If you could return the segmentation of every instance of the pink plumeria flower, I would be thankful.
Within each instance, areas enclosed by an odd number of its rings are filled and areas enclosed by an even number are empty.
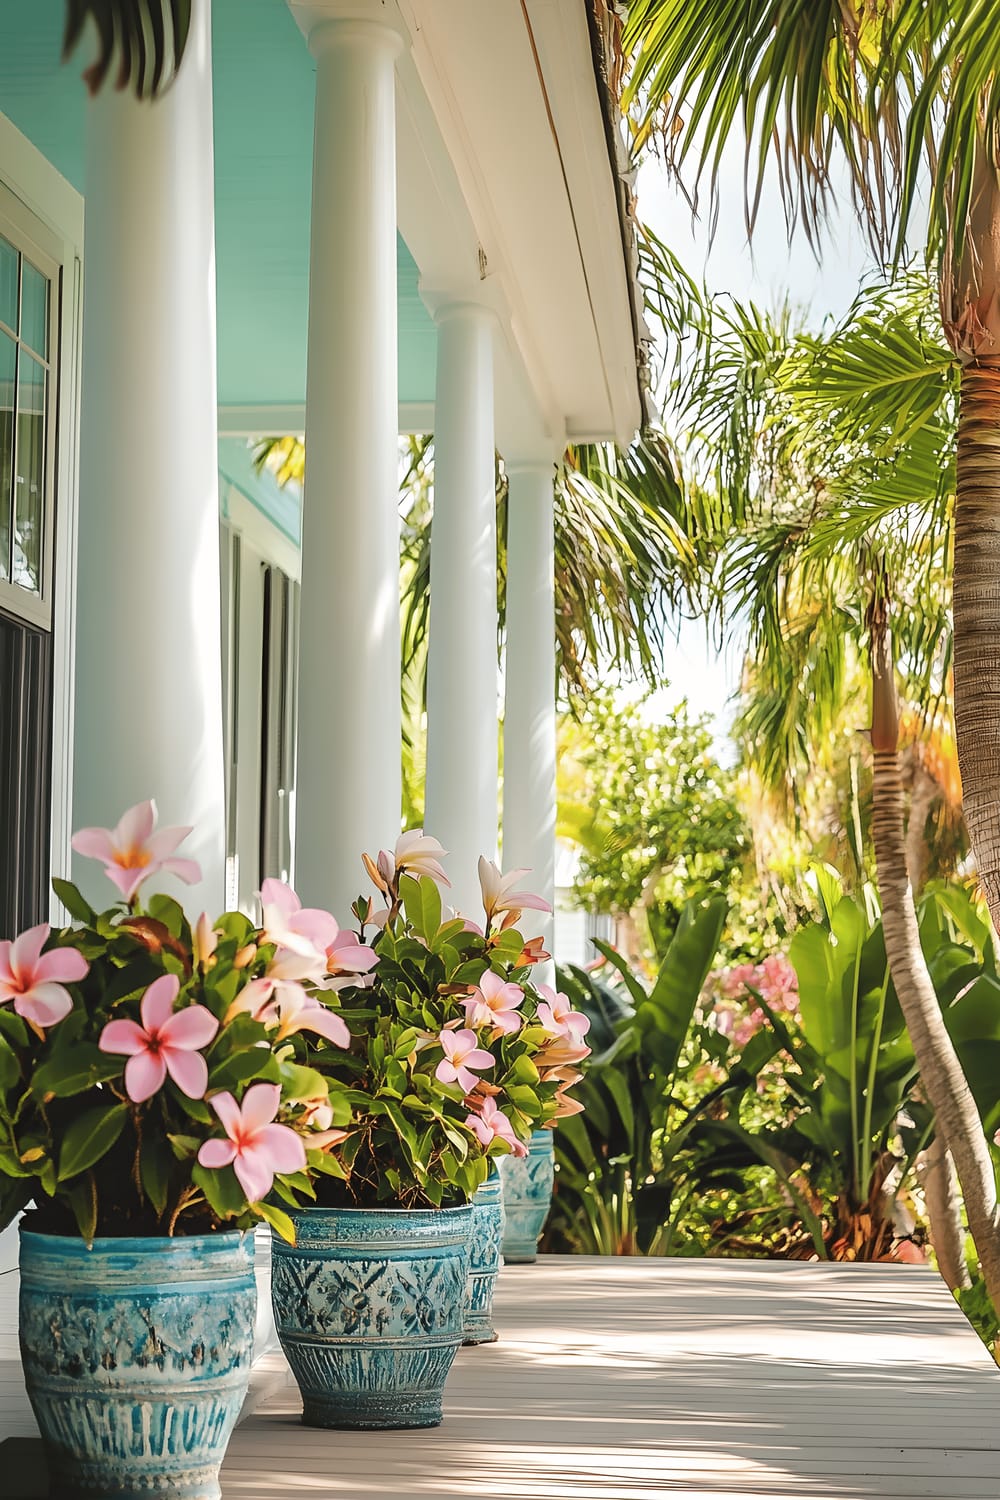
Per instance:
[[[57,947],[46,954],[41,952],[52,931],[48,923],[42,923],[25,931],[13,941],[0,941],[0,1005],[13,1002],[13,1010],[37,1030],[56,1025],[69,1014],[73,1005],[72,997],[63,985],[82,980],[90,967],[81,953],[71,947]]]
[[[174,1006],[180,987],[177,975],[165,974],[156,979],[146,990],[140,1006],[141,1024],[129,1019],[112,1020],[105,1025],[99,1040],[99,1048],[106,1053],[128,1055],[124,1076],[126,1093],[134,1103],[142,1103],[160,1091],[168,1074],[180,1090],[191,1099],[203,1099],[208,1084],[208,1065],[200,1050],[213,1040],[218,1030],[218,1021],[204,1006],[194,1005],[175,1011]]]
[[[516,889],[517,881],[529,871],[525,869],[515,869],[503,875],[495,862],[480,857],[478,867],[484,908],[488,924],[498,912],[518,913],[527,909],[549,912],[552,908],[542,897]]]
[[[263,934],[262,940],[303,956],[322,955],[338,933],[338,925],[330,912],[316,908],[303,908],[295,891],[289,885],[269,877],[263,881],[260,893]]]
[[[487,971],[483,975],[477,988],[461,1002],[465,1009],[467,1022],[471,1026],[492,1026],[507,1034],[516,1034],[523,1023],[518,1011],[524,999],[524,993],[520,986],[512,982],[505,982],[492,971]]]
[[[437,839],[424,834],[422,830],[412,830],[401,835],[396,844],[394,853],[391,857],[396,872],[409,874],[414,877],[428,876],[438,884],[450,888],[450,882],[439,860],[448,854]],[[379,867],[383,874],[382,856],[387,853],[383,850],[380,856]]]
[[[296,1173],[306,1167],[305,1147],[300,1136],[290,1127],[274,1123],[280,1102],[281,1092],[279,1085],[261,1082],[248,1087],[240,1107],[231,1093],[225,1092],[213,1096],[209,1101],[225,1129],[226,1139],[214,1138],[203,1143],[198,1154],[199,1163],[209,1169],[219,1169],[231,1164],[249,1203],[260,1203],[271,1190],[275,1175]]]
[[[91,828],[81,830],[72,838],[72,848],[81,854],[104,862],[106,874],[118,888],[126,902],[131,902],[143,881],[158,871],[169,873],[189,884],[195,884],[202,879],[200,867],[195,860],[173,857],[174,852],[191,831],[191,827],[173,827],[154,832],[157,813],[155,802],[150,800],[136,805],[123,815],[115,829]]]
[[[336,1046],[346,1049],[350,1046],[350,1032],[342,1016],[322,1003],[319,999],[303,990],[299,991],[286,987],[277,997],[275,1002],[278,1025],[276,1040],[280,1042],[296,1032],[309,1031],[322,1036]]]
[[[478,1047],[478,1039],[475,1032],[469,1029],[461,1029],[453,1031],[442,1031],[437,1039],[446,1054],[436,1068],[435,1077],[443,1083],[457,1083],[466,1095],[476,1086],[478,1081],[472,1069],[481,1072],[494,1067],[495,1061],[491,1053]]]
[[[552,1036],[565,1038],[575,1045],[581,1045],[591,1026],[590,1018],[573,1010],[567,996],[561,992],[557,993],[550,985],[537,985],[538,993],[543,996],[543,1003],[539,1004],[537,1014],[539,1024]]]
[[[305,989],[303,981],[318,983],[317,967],[322,965],[322,955],[302,955],[280,949],[269,964],[264,975],[250,981],[236,997],[226,1012],[225,1024],[229,1024],[237,1014],[248,1013],[269,1029],[277,1028],[277,1039],[282,1040],[295,1032],[307,1030],[325,1037],[336,1045],[347,1048],[350,1042],[350,1034],[342,1018],[319,1001]]]
[[[219,936],[215,930],[207,913],[203,912],[196,923],[192,933],[192,955],[196,966],[203,969],[207,966],[218,946]]]
[[[320,955],[307,956],[279,949],[271,959],[263,975],[254,978],[239,992],[230,1005],[224,1018],[224,1024],[228,1024],[238,1013],[250,1013],[255,1019],[270,1023],[277,1015],[276,1003],[286,994],[298,999],[305,999],[304,982],[317,983]]]
[[[374,949],[362,943],[356,933],[351,930],[340,930],[334,922],[335,934],[326,947],[326,970],[329,977],[324,987],[335,990],[358,984],[362,976],[367,975],[378,962],[378,956]]]
[[[512,1155],[519,1157],[528,1156],[527,1147],[517,1138],[510,1121],[504,1112],[499,1109],[494,1098],[489,1096],[484,1099],[480,1114],[470,1113],[465,1120],[465,1126],[474,1132],[486,1150],[496,1140],[503,1141],[510,1146]]]

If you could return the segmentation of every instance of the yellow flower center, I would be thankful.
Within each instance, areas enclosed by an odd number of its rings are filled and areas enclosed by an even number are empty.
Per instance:
[[[146,848],[134,846],[128,849],[115,851],[115,864],[124,869],[143,869],[151,863],[152,857]]]

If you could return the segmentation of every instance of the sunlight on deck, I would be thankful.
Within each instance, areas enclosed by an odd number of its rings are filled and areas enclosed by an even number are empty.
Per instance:
[[[429,1432],[342,1434],[309,1431],[298,1424],[298,1397],[279,1356],[268,1356],[257,1369],[251,1409],[236,1432],[224,1472],[224,1500],[319,1500],[482,1497],[486,1500],[646,1500],[654,1494],[715,1500],[828,1500],[997,1500],[1000,1491],[1000,1374],[934,1272],[903,1266],[826,1266],[765,1262],[545,1259],[533,1267],[509,1267],[502,1275],[497,1307],[501,1343],[462,1351],[449,1381],[444,1426]],[[0,1366],[0,1409],[7,1433],[30,1434],[11,1362]],[[11,1357],[9,1313],[0,1308],[0,1357]]]

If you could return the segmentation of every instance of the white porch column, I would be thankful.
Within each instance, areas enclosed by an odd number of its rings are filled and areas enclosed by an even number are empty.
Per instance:
[[[521,884],[553,905],[555,878],[556,774],[556,683],[553,499],[554,466],[550,463],[528,464],[508,464],[508,499],[504,751],[503,861],[505,871],[523,866],[531,871]],[[550,953],[553,934],[553,916],[527,910],[522,920],[527,935],[542,935]]]
[[[202,904],[214,914],[223,907],[225,831],[220,632],[213,127],[210,0],[195,0],[188,47],[175,84],[157,102],[139,102],[107,85],[88,109],[74,776],[74,826],[111,825],[128,806],[152,796],[158,803],[161,825],[194,824],[194,834],[184,849],[200,861],[205,879],[199,889],[174,888],[196,912]],[[77,860],[73,867],[91,897],[106,905],[115,893],[93,861]]]
[[[498,680],[496,583],[497,569],[493,381],[493,313],[474,302],[455,301],[437,309],[438,343],[435,418],[434,507],[431,535],[430,611],[427,692],[427,755],[425,828],[451,852],[445,867],[452,882],[451,903],[475,920],[482,914],[477,866],[479,855],[496,858],[498,822]]]
[[[401,756],[398,494],[397,324],[394,61],[402,45],[399,33],[383,21],[385,7],[324,0],[303,6],[292,4],[317,63],[311,244],[300,642],[298,754],[296,801],[296,884],[304,904],[329,907],[344,924],[351,903],[367,886],[360,854],[394,846],[400,830]]]

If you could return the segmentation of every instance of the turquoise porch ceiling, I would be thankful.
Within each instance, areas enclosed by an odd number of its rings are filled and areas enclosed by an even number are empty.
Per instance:
[[[314,64],[284,0],[213,0],[219,348],[219,400],[222,405],[298,404],[304,400],[314,77]],[[65,0],[0,0],[0,108],[77,189],[84,192],[84,92],[78,58],[59,66]],[[434,395],[435,329],[417,293],[417,269],[403,241],[398,239],[400,400],[430,403]]]

